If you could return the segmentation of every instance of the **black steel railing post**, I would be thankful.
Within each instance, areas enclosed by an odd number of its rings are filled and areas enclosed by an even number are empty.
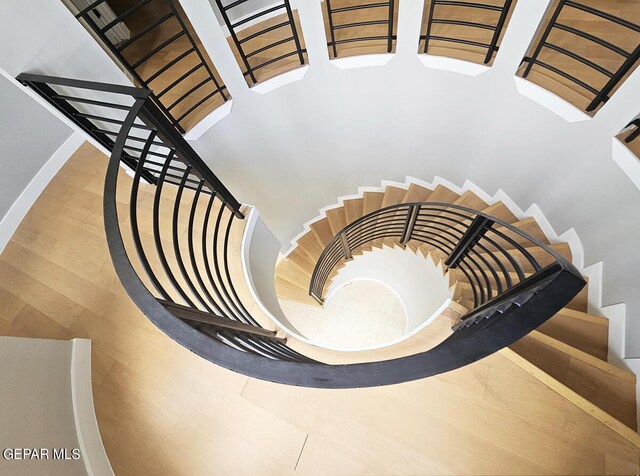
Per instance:
[[[344,257],[347,261],[352,259],[352,254],[350,246],[347,237],[345,233],[341,233],[340,238],[342,245]]]
[[[142,120],[150,123],[158,131],[158,135],[165,142],[171,145],[179,158],[185,161],[194,168],[197,173],[215,190],[217,195],[234,214],[238,218],[243,219],[244,215],[240,212],[241,205],[221,181],[217,177],[184,138],[173,129],[161,112],[152,102],[146,102],[142,108],[140,115]]]
[[[429,41],[431,34],[431,29],[433,20],[434,12],[436,4],[436,0],[432,0],[429,12],[427,23],[427,28],[425,38],[425,44],[424,48],[423,53],[427,54],[428,52],[428,47]]]
[[[335,28],[333,22],[333,15],[331,5],[331,0],[326,0],[327,13],[328,17],[329,27],[331,40],[331,44],[333,52],[334,58],[338,57],[336,41],[335,36]]]
[[[628,135],[624,140],[625,143],[629,143],[636,139],[636,138],[640,136],[640,118],[637,118],[630,122],[626,127],[634,126],[635,130]]]
[[[196,47],[195,50],[198,57],[212,80],[214,84],[216,89],[220,91],[220,93],[225,101],[228,99],[223,89],[218,81],[215,76],[209,65],[202,54],[199,48]],[[191,44],[195,46],[196,44],[189,30],[180,15],[175,5],[173,0],[167,0],[174,14],[174,15],[184,31]]]
[[[523,74],[523,76],[525,79],[530,72],[547,40],[547,39],[561,12],[563,7],[567,0],[560,0],[550,20],[541,37],[539,42],[534,51],[533,55],[527,59],[528,64]]]
[[[474,219],[465,232],[455,247],[445,261],[445,265],[450,268],[456,268],[460,261],[474,245],[486,232],[493,224],[493,221],[486,217],[478,215]]]
[[[295,23],[295,19],[291,8],[289,0],[284,0],[285,8],[291,24],[292,34],[296,48],[299,59],[301,65],[305,64],[304,56],[303,55],[299,37]]]
[[[420,205],[412,205],[408,208],[405,222],[404,227],[401,238],[400,243],[404,245],[411,240],[413,231],[420,209]]]
[[[247,69],[247,73],[250,77],[253,83],[257,83],[257,80],[251,66],[239,40],[236,34],[231,21],[230,20],[225,7],[222,2],[222,0],[216,0],[216,5],[217,5],[234,43],[240,55],[242,61],[244,65]]]
[[[608,101],[610,93],[615,87],[624,77],[638,60],[640,60],[640,45],[638,45],[621,66],[600,91],[589,105],[587,106],[586,111],[590,112],[596,109],[600,104]]]
[[[387,48],[387,52],[391,54],[393,47],[393,34],[394,16],[395,4],[394,0],[389,0],[389,20],[388,31]]]
[[[497,44],[505,22],[511,7],[512,0],[506,0],[501,13],[495,29],[485,58],[484,63],[485,64],[489,63],[497,49]]]

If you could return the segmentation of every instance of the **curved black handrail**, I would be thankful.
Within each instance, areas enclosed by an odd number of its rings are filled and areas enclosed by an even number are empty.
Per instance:
[[[115,135],[105,179],[104,198],[105,232],[115,269],[126,291],[139,308],[156,326],[181,345],[208,360],[229,369],[257,378],[293,385],[326,388],[348,388],[392,384],[427,377],[458,368],[478,360],[514,342],[541,324],[567,304],[585,284],[576,269],[560,258],[537,274],[536,282],[524,281],[528,286],[509,288],[515,297],[509,306],[486,310],[489,319],[470,321],[433,349],[410,356],[384,361],[345,365],[331,365],[318,362],[290,347],[285,339],[260,326],[240,298],[230,270],[230,233],[235,223],[243,218],[241,206],[150,100],[148,90],[23,74],[19,78],[88,132],[96,128],[112,127],[109,132]],[[99,94],[104,100],[89,111],[80,113],[59,100],[61,89],[69,96]],[[123,161],[135,168],[132,180],[118,172]],[[421,216],[413,207],[411,216],[418,225],[413,233],[419,234]],[[167,221],[172,233],[167,233],[163,225]],[[140,198],[143,190],[150,199]],[[145,219],[151,229],[141,226]]]

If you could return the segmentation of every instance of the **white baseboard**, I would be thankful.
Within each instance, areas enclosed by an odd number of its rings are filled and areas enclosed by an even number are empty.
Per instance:
[[[32,179],[12,205],[6,214],[0,221],[0,253],[3,251],[10,239],[29,210],[54,176],[55,176],[62,166],[86,139],[85,134],[78,132],[74,132],[54,153],[47,161]]]

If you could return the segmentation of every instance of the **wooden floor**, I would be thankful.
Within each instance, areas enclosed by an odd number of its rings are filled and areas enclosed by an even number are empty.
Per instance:
[[[222,369],[186,351],[155,328],[130,301],[117,280],[107,249],[102,224],[102,180],[107,158],[86,144],[70,159],[36,202],[0,258],[0,334],[7,335],[65,339],[89,337],[93,344],[93,390],[98,421],[105,447],[117,475],[224,475],[495,474],[635,474],[639,472],[639,449],[501,354],[439,377],[382,388],[332,391],[289,387],[251,379]]]

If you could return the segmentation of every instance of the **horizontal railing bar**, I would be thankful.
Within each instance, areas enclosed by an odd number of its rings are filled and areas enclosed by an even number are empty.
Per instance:
[[[557,45],[545,41],[544,46],[567,56],[587,66],[588,66],[606,76],[612,78],[614,73],[587,59],[575,53]]]
[[[252,21],[263,16],[278,10],[285,8],[285,4],[283,3],[267,9],[252,15],[241,20],[231,25],[234,29],[244,24]]]
[[[177,118],[177,122],[180,122],[182,120],[196,109],[205,102],[212,97],[220,92],[219,90],[215,90],[201,99],[180,116]]]
[[[165,88],[159,93],[155,96],[159,99],[185,79],[197,71],[205,65],[201,62],[182,75]]]
[[[119,45],[118,44],[117,50],[121,52],[129,46],[134,42],[156,27],[168,20],[175,15],[171,12],[157,20],[153,23],[148,26],[132,37]]]
[[[198,89],[207,83],[212,81],[212,77],[207,77],[199,83],[194,86],[186,92],[170,105],[166,109],[169,111],[189,96]],[[215,90],[218,91],[218,89]]]
[[[75,116],[102,122],[112,123],[122,125],[124,122],[121,120],[99,116],[87,113],[78,112],[73,114]],[[131,127],[141,129],[148,130],[150,131],[154,129],[146,125],[134,123]]]
[[[237,43],[242,44],[261,35],[289,25],[291,24],[288,20],[271,26],[250,35],[239,40]]]
[[[388,38],[385,34],[385,36],[376,36],[360,37],[352,38],[337,40],[335,42],[336,45],[363,41],[374,41],[383,40],[387,42]]]
[[[295,51],[290,52],[269,60],[258,65],[252,67],[253,72],[254,71],[274,63],[281,60],[298,54],[298,51],[293,50]],[[247,76],[248,72],[244,74]]]
[[[275,42],[253,51],[245,56],[248,59],[254,56],[267,50],[286,43],[294,40],[294,36],[291,36]]]
[[[223,9],[226,11],[242,4],[247,2],[249,0],[236,0],[236,1],[229,4],[225,6],[223,6]]]
[[[338,25],[334,25],[334,30],[344,29],[358,27],[363,26],[386,25],[389,23],[389,20],[375,20],[356,22]]]
[[[470,40],[466,40],[458,38],[447,37],[441,36],[435,36],[433,35],[428,39],[433,40],[437,40],[441,41],[457,43],[462,44],[484,48],[490,48],[490,44],[483,43]]]
[[[263,337],[276,337],[276,332],[265,329],[261,327],[257,327],[210,313],[179,304],[167,301],[163,299],[158,299],[159,302],[170,311],[180,318],[211,325],[225,329],[230,329],[236,331]],[[286,342],[286,339],[277,339],[280,341]]]
[[[587,32],[584,32],[573,27],[555,22],[554,27],[559,29],[576,35],[591,41],[599,45],[609,49],[622,56],[628,58],[631,54],[623,49],[607,41],[597,37]]]
[[[581,10],[599,17],[610,21],[633,30],[636,32],[640,32],[640,25],[637,25],[622,18],[613,15],[595,8],[587,6],[571,0],[566,0],[565,5]]]
[[[149,97],[151,93],[149,89],[130,86],[126,86],[97,82],[47,76],[28,73],[22,73],[15,78],[22,83],[28,82],[52,85],[57,85],[75,88],[93,90],[132,96],[135,98],[145,99]]]
[[[497,11],[502,11],[503,7],[493,5],[478,3],[467,2],[463,1],[443,0],[434,0],[434,5],[455,6],[473,8],[488,10]]]
[[[157,71],[152,75],[145,80],[148,83],[150,83],[156,79],[165,72],[173,66],[192,53],[196,51],[195,47],[191,47],[172,60]]]
[[[342,7],[330,10],[331,14],[344,12],[364,9],[379,8],[386,7],[384,8],[389,8],[389,1],[385,2],[379,2],[367,4]]]
[[[186,30],[182,30],[177,33],[154,48],[144,56],[131,66],[134,70],[141,65],[157,53],[173,42],[186,34]]]
[[[52,98],[58,100],[64,100],[70,102],[78,102],[97,106],[123,110],[129,110],[131,106],[119,104],[111,103],[79,97],[75,97],[64,95],[55,94]]]
[[[438,24],[455,25],[472,27],[494,31],[496,30],[496,27],[488,24],[479,23],[467,21],[458,20],[440,19],[435,19],[435,18],[430,21],[433,23]]]
[[[116,25],[121,22],[123,18],[125,18],[143,6],[149,3],[154,0],[143,0],[138,3],[127,10],[123,13],[119,15],[113,20],[102,28],[100,31],[103,33],[105,33]]]
[[[579,79],[549,64],[536,59],[537,60],[528,60],[535,64],[540,66],[553,72],[575,83],[594,94],[599,94],[599,90],[591,86]]]

